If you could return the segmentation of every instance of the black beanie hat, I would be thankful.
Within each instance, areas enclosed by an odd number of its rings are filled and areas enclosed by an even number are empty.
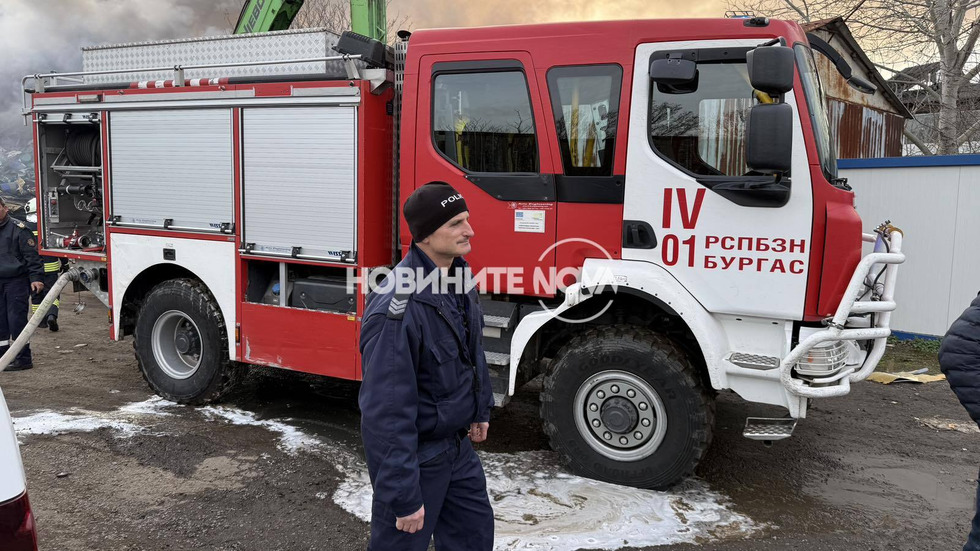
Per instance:
[[[452,218],[468,210],[462,195],[446,182],[434,181],[421,186],[412,193],[404,204],[403,211],[405,219],[415,242],[423,240]]]

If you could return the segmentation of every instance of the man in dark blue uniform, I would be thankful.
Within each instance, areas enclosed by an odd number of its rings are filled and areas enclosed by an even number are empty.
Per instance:
[[[475,288],[467,292],[461,282],[469,267],[461,257],[470,251],[473,232],[464,198],[445,182],[432,182],[416,190],[406,201],[403,211],[414,240],[410,251],[367,301],[360,338],[363,381],[359,397],[362,436],[373,492],[370,551],[426,551],[433,536],[437,551],[491,551],[493,544],[493,515],[487,494],[485,472],[470,443],[486,440],[493,397],[482,344],[482,313]]]
[[[952,323],[942,341],[938,356],[940,367],[947,378],[948,383],[972,419],[980,425],[980,296],[978,296],[956,321]],[[978,488],[976,494],[975,514],[963,551],[980,551],[980,478],[978,478]]]
[[[32,233],[24,223],[9,216],[5,202],[0,197],[0,306],[2,310],[0,317],[0,354],[5,353],[14,339],[18,337],[26,325],[30,293],[43,291],[43,272],[41,260],[36,248],[36,241]],[[8,372],[33,368],[29,343],[21,351],[11,364],[7,367]]]

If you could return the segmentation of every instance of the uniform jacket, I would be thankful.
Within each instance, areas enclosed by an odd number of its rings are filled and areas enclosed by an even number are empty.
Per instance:
[[[53,274],[59,274],[67,264],[67,261],[63,258],[40,255],[41,261],[42,261],[43,271],[46,275]],[[28,215],[23,221],[25,225],[32,233],[36,242],[37,238],[38,232],[36,219],[32,220],[32,216]]]
[[[43,269],[41,259],[36,249],[36,241],[32,232],[24,223],[9,216],[4,221],[0,221],[0,278],[9,278],[27,275],[32,282],[41,282],[43,278]]]
[[[980,423],[980,297],[977,297],[971,304],[950,327],[942,342],[939,353],[940,368],[945,375],[950,386],[975,422]]]
[[[423,504],[419,483],[419,466],[455,445],[460,431],[465,431],[472,422],[488,422],[493,402],[489,373],[482,347],[483,317],[475,288],[466,295],[464,308],[470,330],[467,340],[456,295],[437,293],[429,286],[405,295],[390,281],[400,271],[432,273],[437,267],[413,244],[412,249],[387,278],[379,290],[368,297],[360,338],[363,380],[359,397],[362,437],[376,501],[387,504],[397,516],[407,516],[417,511]],[[454,269],[466,269],[466,263],[457,257]]]

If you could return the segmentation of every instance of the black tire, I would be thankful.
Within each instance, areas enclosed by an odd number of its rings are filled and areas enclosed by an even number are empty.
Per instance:
[[[179,403],[197,405],[216,401],[230,390],[244,376],[244,369],[229,360],[227,335],[224,322],[215,299],[201,282],[190,279],[176,279],[161,283],[152,289],[145,299],[139,312],[135,330],[134,346],[139,369],[150,387],[163,398]]]
[[[587,477],[618,484],[651,489],[666,489],[691,475],[710,444],[714,419],[714,402],[702,385],[695,368],[681,348],[665,336],[646,329],[626,326],[590,329],[575,337],[558,352],[545,378],[541,395],[541,417],[551,444],[573,472]]]

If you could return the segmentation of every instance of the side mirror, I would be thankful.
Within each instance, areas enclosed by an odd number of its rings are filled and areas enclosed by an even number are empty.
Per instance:
[[[791,167],[792,149],[793,110],[790,105],[783,103],[777,104],[759,104],[751,107],[746,134],[746,164],[752,170],[767,174],[789,174]]]
[[[751,85],[756,89],[771,94],[783,94],[793,89],[795,58],[792,48],[782,46],[767,46],[765,47],[758,47],[746,53],[747,68]]]

